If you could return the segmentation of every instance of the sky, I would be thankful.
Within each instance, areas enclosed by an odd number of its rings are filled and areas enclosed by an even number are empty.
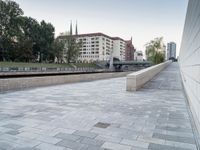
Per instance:
[[[145,44],[151,40],[157,37],[163,37],[165,43],[173,41],[177,43],[177,54],[179,52],[186,13],[187,8],[188,0],[15,0],[20,6],[24,11],[24,15],[33,17],[39,21],[44,20],[53,24],[55,28],[55,33],[57,37],[61,32],[68,31],[70,26],[71,19],[75,28],[76,19],[78,23],[78,30],[79,34],[101,32],[110,36],[117,36],[122,38],[126,40],[133,39],[133,44],[137,50],[145,50]]]

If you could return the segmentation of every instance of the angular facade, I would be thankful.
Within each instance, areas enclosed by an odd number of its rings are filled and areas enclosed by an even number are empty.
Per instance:
[[[182,40],[181,48],[179,57],[180,69],[182,77],[183,83],[187,97],[188,97],[189,104],[194,117],[194,119],[199,130],[200,132],[200,0],[189,0],[188,7],[185,24]]]

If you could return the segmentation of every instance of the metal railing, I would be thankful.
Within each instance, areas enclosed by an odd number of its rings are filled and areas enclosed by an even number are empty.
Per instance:
[[[0,72],[89,72],[98,70],[98,69],[90,67],[81,67],[73,68],[67,67],[69,68],[57,67],[54,68],[50,67],[52,68],[44,67],[0,67]]]

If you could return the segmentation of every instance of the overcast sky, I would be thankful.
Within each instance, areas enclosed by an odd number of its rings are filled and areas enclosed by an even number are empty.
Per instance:
[[[72,19],[74,26],[77,19],[78,23],[78,29],[79,33],[84,33],[101,32],[107,34],[111,36],[118,36],[126,40],[133,38],[133,43],[138,50],[143,50],[145,49],[144,45],[149,41],[157,37],[163,36],[165,43],[172,41],[176,42],[179,51],[181,41],[185,18],[188,0],[14,0],[19,3],[21,8],[23,9],[26,16],[31,16],[39,21],[44,20],[53,24],[55,28],[56,32],[56,37],[60,33],[69,30],[70,19],[71,21]]]

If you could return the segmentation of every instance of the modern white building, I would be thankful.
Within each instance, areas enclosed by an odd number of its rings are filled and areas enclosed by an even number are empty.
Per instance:
[[[141,51],[135,51],[134,56],[134,60],[137,61],[143,61],[143,52]]]
[[[175,42],[171,42],[167,44],[167,60],[169,60],[171,58],[176,58],[176,43]]]
[[[87,34],[80,34],[74,35],[78,41],[82,43],[82,45],[80,49],[80,54],[78,58],[78,61],[81,62],[85,62],[104,61],[108,61],[112,58],[110,57],[114,57],[120,60],[125,60],[125,50],[126,42],[122,38],[116,37],[111,37],[105,34],[101,33],[91,33]]]
[[[103,61],[108,61],[112,57],[118,58],[120,60],[125,60],[125,41],[122,39],[118,37],[111,37],[102,33],[90,33],[88,34],[80,34],[75,36],[77,36],[77,40],[82,42],[82,46],[80,49],[80,55],[78,58],[79,61],[84,62]]]

